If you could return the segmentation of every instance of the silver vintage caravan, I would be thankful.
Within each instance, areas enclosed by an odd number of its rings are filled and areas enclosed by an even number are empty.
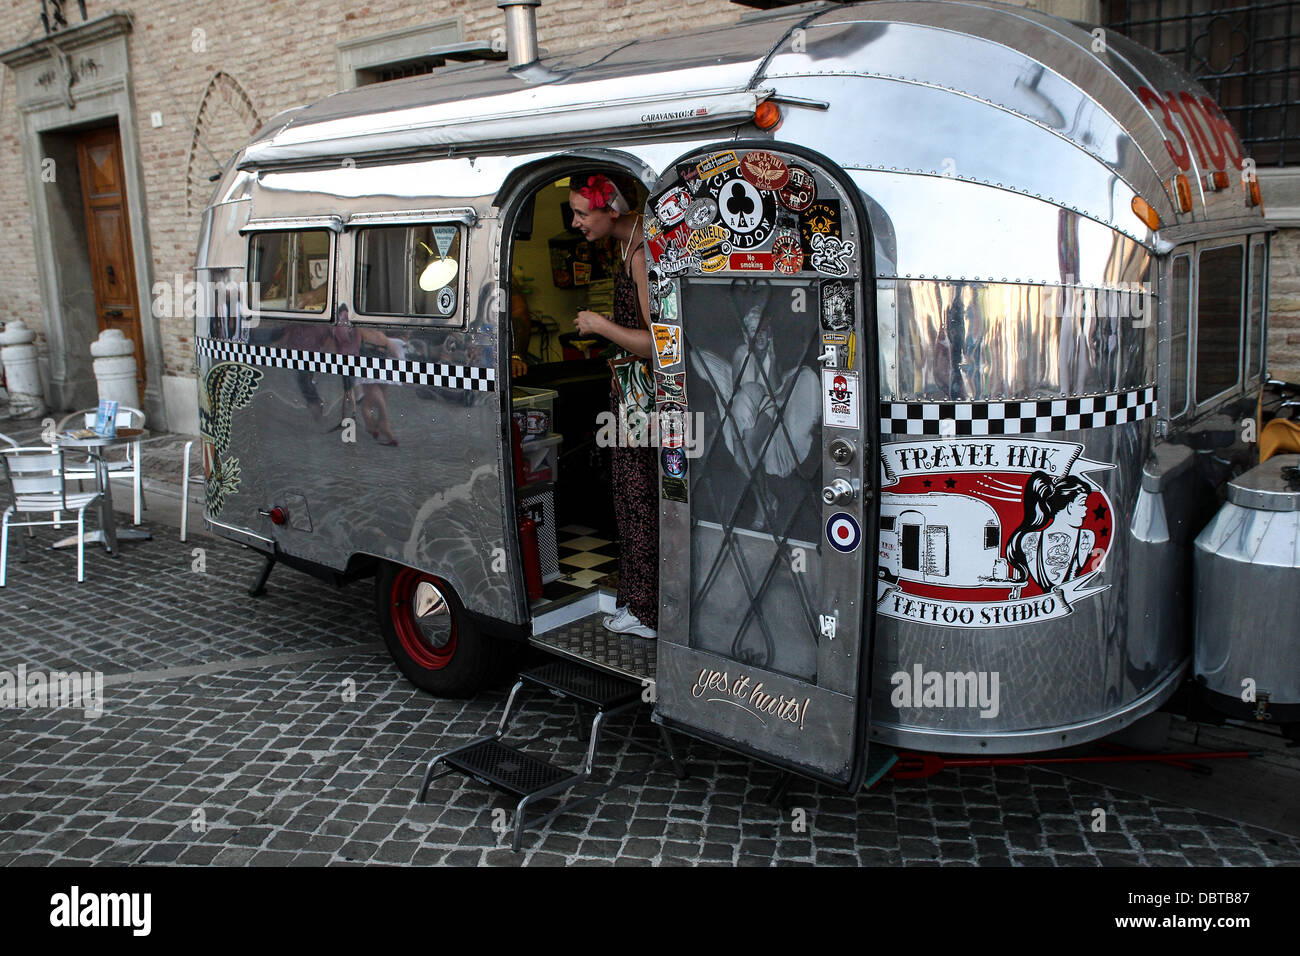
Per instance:
[[[1263,377],[1268,235],[1250,165],[1225,117],[1207,93],[1161,57],[1122,38],[1015,6],[929,1],[804,5],[739,21],[537,59],[526,25],[534,0],[508,2],[513,57],[343,92],[277,118],[229,164],[204,215],[196,267],[214,290],[196,333],[209,528],[286,564],[341,580],[374,574],[382,629],[405,675],[438,694],[471,694],[507,641],[526,642],[603,670],[654,681],[657,722],[828,782],[856,784],[870,741],[931,751],[1009,754],[1067,746],[1109,734],[1161,705],[1186,677],[1192,649],[1192,542],[1246,462],[1232,423],[1254,407]],[[597,416],[610,408],[610,371],[571,327],[618,257],[565,230],[568,176],[597,168],[637,181],[648,237],[660,470],[660,631],[657,642],[603,632],[611,549]],[[998,676],[998,708],[964,707],[899,690],[928,673]],[[512,303],[529,288],[528,311],[548,313],[527,376],[512,381]],[[514,439],[514,408],[527,407],[524,441]],[[530,598],[530,576],[539,561],[544,593]]]

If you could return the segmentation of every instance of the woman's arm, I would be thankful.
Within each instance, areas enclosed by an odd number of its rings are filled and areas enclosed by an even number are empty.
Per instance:
[[[649,329],[648,287],[643,247],[638,247],[632,258],[632,272],[641,309],[642,328],[634,329],[621,326],[601,314],[586,310],[579,313],[575,323],[580,333],[599,335],[639,357],[649,359],[654,353],[653,337]]]
[[[606,316],[587,310],[578,313],[575,323],[579,332],[585,335],[597,335],[602,336],[631,353],[643,358],[650,358],[653,351],[653,341],[651,333],[648,329],[634,329],[620,326]]]

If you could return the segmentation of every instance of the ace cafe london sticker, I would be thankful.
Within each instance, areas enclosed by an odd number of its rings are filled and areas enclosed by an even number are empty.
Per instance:
[[[711,186],[721,219],[730,232],[730,241],[735,250],[742,251],[758,248],[771,235],[775,227],[775,204],[772,192],[762,192],[747,180],[738,176],[720,178]]]
[[[883,444],[879,550],[878,612],[893,618],[944,627],[995,628],[1037,623],[1070,616],[1079,603],[1109,587],[1098,583],[1114,536],[1114,510],[1099,478],[1115,465],[1082,458],[1083,444],[1056,441],[991,438],[909,440]]]

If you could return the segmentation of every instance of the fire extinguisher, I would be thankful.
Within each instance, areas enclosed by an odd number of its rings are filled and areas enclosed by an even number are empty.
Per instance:
[[[530,601],[536,601],[543,597],[543,585],[536,522],[521,508],[519,520],[519,534],[524,567],[526,588]]]

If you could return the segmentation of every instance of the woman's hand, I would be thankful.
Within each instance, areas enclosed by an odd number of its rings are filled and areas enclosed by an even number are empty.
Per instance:
[[[612,323],[604,315],[588,310],[578,312],[575,322],[576,329],[584,335],[597,335],[608,338],[607,330]]]

